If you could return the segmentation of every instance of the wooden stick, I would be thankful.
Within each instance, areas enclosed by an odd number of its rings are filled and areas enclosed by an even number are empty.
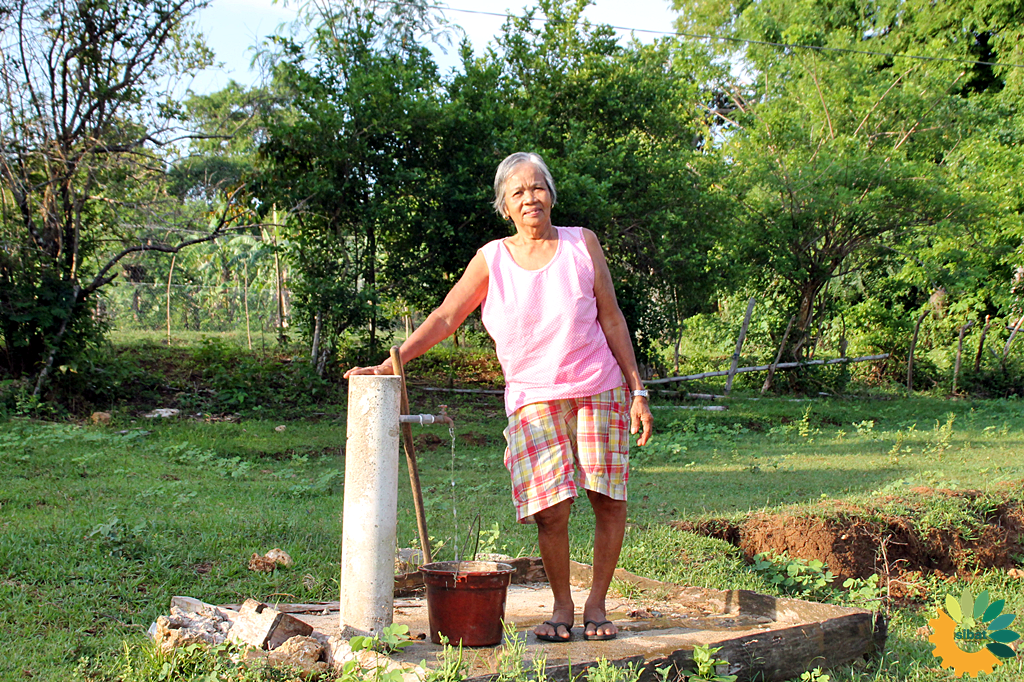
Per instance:
[[[730,393],[734,378],[737,370],[742,349],[750,320],[756,301],[755,297],[751,297],[748,301],[748,305],[737,341],[736,346],[724,391],[726,397]]]
[[[889,353],[878,354],[853,358],[842,357],[825,360],[813,360],[809,361],[780,363],[771,365],[764,365],[736,368],[735,374],[769,370],[774,365],[776,369],[788,369],[805,366],[843,364],[882,360],[889,358]],[[659,379],[645,380],[645,385],[650,386],[678,382],[698,380],[713,377],[728,376],[731,370],[713,371],[690,375],[678,376]],[[440,387],[417,387],[417,390],[440,392],[447,392],[471,394],[481,394],[504,395],[504,390],[488,389],[459,389]],[[715,399],[728,397],[723,395],[711,394],[688,393],[685,397],[704,399]]]
[[[952,386],[952,395],[956,395],[958,375],[961,367],[962,350],[965,333],[973,326],[974,322],[975,321],[971,320],[961,327],[959,332],[957,352],[955,358],[955,363]]]
[[[804,366],[855,363],[885,359],[889,357],[888,353],[866,356],[854,358],[837,358],[826,360],[813,360],[809,361],[780,363],[776,365],[776,369],[787,369]],[[684,381],[698,380],[711,377],[727,376],[731,370],[715,371],[661,379],[645,380],[645,385],[653,385]],[[742,373],[768,370],[773,365],[761,365],[748,367],[738,368],[735,373]]]
[[[924,319],[931,311],[927,310],[920,315],[917,321],[912,339],[910,344],[908,356],[907,381],[907,391],[913,393],[913,364],[914,352],[919,333],[920,327]]]
[[[1005,364],[1012,343],[1024,320],[1024,315],[1022,315],[1014,327],[1003,349],[1002,362]]]
[[[773,377],[785,348],[793,323],[795,320],[795,315],[792,315],[782,338],[777,355],[773,364],[769,367],[768,372],[761,390],[762,395],[766,393],[770,388]]]
[[[412,437],[411,424],[400,424],[405,454],[407,461],[419,536],[424,563],[432,563],[432,558],[423,503],[422,492],[415,455],[415,451]],[[409,405],[405,375],[398,346],[392,346],[390,351],[394,374],[401,377],[401,391],[400,414],[409,414]]]

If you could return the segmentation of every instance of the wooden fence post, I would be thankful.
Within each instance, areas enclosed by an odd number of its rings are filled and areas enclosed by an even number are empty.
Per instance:
[[[775,360],[772,364],[769,369],[761,390],[762,395],[766,393],[770,388],[776,368],[780,361],[785,348],[792,325],[795,320],[795,315],[792,315],[782,338]]]
[[[919,316],[917,321],[912,339],[910,344],[908,356],[907,381],[907,387],[908,393],[913,393],[913,364],[914,352],[920,328],[924,318],[932,311],[927,310]]]
[[[745,338],[750,320],[756,301],[755,297],[751,297],[748,302],[748,305],[737,342],[724,392],[726,396],[730,393],[735,373],[738,367],[742,348]]]
[[[974,373],[980,372],[980,368],[985,338],[988,332],[991,322],[991,315],[986,315],[984,328],[983,328],[979,342],[974,364]]]
[[[959,332],[957,352],[956,351],[952,388],[952,395],[956,396],[956,392],[958,376],[961,366],[962,350],[964,337],[967,331],[973,326],[974,322],[973,319],[961,327]]]

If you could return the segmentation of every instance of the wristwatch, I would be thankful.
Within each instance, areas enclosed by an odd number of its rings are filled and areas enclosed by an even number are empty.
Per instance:
[[[631,398],[641,397],[645,398],[649,398],[649,393],[648,389],[638,389],[640,390],[635,390],[631,392]]]

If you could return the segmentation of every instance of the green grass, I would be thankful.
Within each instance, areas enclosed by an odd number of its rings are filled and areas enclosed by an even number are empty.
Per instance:
[[[111,427],[82,427],[17,419],[0,424],[0,463],[6,475],[0,502],[0,680],[67,679],[84,656],[91,670],[117,656],[124,642],[138,646],[148,625],[167,610],[171,595],[184,594],[223,604],[250,597],[298,602],[337,599],[345,421],[337,412],[306,421],[246,420],[240,423],[187,421],[153,422],[118,413]],[[751,571],[736,549],[722,542],[668,529],[664,521],[739,514],[757,510],[801,510],[822,500],[857,501],[921,486],[992,489],[1023,478],[1024,403],[1008,400],[969,403],[928,399],[852,402],[846,401],[734,400],[726,413],[657,409],[654,444],[633,452],[629,525],[621,563],[627,570],[657,579],[709,587],[772,590],[763,577]],[[452,452],[444,427],[414,427],[415,434],[440,437],[418,452],[429,524],[441,560],[466,551],[476,517],[488,534],[488,549],[514,555],[537,555],[535,528],[514,523],[506,472],[501,464],[503,415],[499,398],[413,393],[413,410],[432,413],[445,401],[457,424],[454,474],[459,532],[452,514]],[[833,671],[833,680],[943,681],[951,678],[931,654],[931,645],[915,631],[926,623],[923,609],[895,611],[886,656],[880,666]],[[970,587],[1007,598],[1007,612],[1024,613],[1020,584],[997,570],[976,576]],[[593,523],[586,498],[579,499],[571,517],[572,558],[589,563]],[[295,566],[266,575],[245,568],[250,554],[281,546],[295,558]],[[399,543],[416,546],[412,504],[403,473],[399,504]],[[927,522],[940,526],[964,522],[963,509],[934,504]],[[1000,682],[1022,679],[1020,662],[1004,665],[985,679]],[[936,604],[948,592],[958,594],[964,585],[932,581],[930,596]]]

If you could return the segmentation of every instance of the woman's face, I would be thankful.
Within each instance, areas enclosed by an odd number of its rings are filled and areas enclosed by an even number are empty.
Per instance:
[[[508,217],[512,219],[518,229],[550,226],[550,212],[552,201],[548,186],[542,172],[533,163],[523,163],[516,167],[506,182],[505,191],[505,210]]]

